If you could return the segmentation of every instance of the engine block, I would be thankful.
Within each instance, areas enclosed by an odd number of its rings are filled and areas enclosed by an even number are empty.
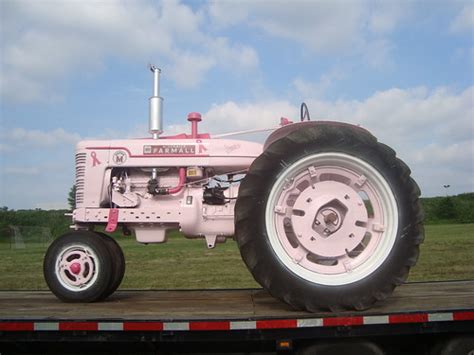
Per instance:
[[[244,173],[253,160],[262,152],[262,146],[257,143],[220,139],[211,139],[206,135],[202,138],[181,135],[160,139],[159,145],[149,139],[140,139],[116,141],[84,141],[78,144],[76,155],[76,199],[77,207],[73,213],[73,219],[76,229],[89,228],[91,224],[107,224],[107,231],[112,231],[119,225],[134,232],[138,241],[144,243],[158,243],[166,241],[166,230],[179,228],[187,237],[206,237],[208,244],[214,246],[213,239],[218,241],[234,235],[234,206],[239,186],[232,180],[234,176]]]

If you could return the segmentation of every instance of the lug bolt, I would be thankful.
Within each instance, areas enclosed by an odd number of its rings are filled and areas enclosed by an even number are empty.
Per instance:
[[[331,223],[335,224],[337,223],[333,223],[337,221],[337,215],[335,213],[331,212],[325,216],[324,220],[326,224]]]

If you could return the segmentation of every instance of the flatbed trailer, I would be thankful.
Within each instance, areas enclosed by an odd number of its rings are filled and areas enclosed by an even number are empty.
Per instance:
[[[4,354],[10,351],[55,351],[62,352],[81,349],[85,350],[146,351],[160,352],[179,351],[208,353],[213,352],[265,351],[269,352],[330,353],[331,346],[333,353],[342,353],[346,347],[357,354],[361,345],[363,353],[474,354],[474,281],[408,283],[398,288],[390,298],[365,311],[326,312],[312,313],[292,310],[289,306],[278,301],[261,289],[209,290],[121,290],[105,302],[84,304],[61,303],[49,291],[0,291],[0,353]]]

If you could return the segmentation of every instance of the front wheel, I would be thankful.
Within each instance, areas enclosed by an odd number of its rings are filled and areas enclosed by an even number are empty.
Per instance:
[[[236,238],[244,261],[257,281],[273,295],[296,308],[314,311],[322,308],[337,309],[366,309],[377,300],[385,299],[406,278],[410,267],[414,265],[418,256],[418,245],[423,239],[421,206],[418,201],[419,190],[415,182],[409,177],[410,171],[391,149],[380,143],[366,131],[354,126],[326,124],[321,123],[302,130],[297,130],[271,144],[260,157],[255,160],[241,185],[236,206]]]
[[[109,290],[114,272],[110,251],[106,242],[101,236],[95,233],[87,231],[73,231],[65,234],[59,237],[52,243],[48,249],[44,259],[44,275],[46,283],[52,292],[60,299],[67,302],[93,302],[104,298]]]

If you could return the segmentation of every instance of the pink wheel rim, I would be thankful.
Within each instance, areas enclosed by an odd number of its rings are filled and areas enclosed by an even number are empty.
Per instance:
[[[59,255],[56,262],[56,272],[59,281],[66,289],[73,291],[82,291],[92,286],[97,278],[98,270],[97,256],[92,249],[84,245],[73,245],[75,246],[70,246],[63,250]]]
[[[395,241],[397,212],[396,203],[392,191],[382,176],[374,167],[355,157],[340,153],[319,153],[305,158],[291,166],[281,174],[271,191],[266,208],[267,231],[271,242],[277,255],[290,270],[311,281],[331,285],[337,285],[349,283],[359,280],[376,270],[388,255]]]

